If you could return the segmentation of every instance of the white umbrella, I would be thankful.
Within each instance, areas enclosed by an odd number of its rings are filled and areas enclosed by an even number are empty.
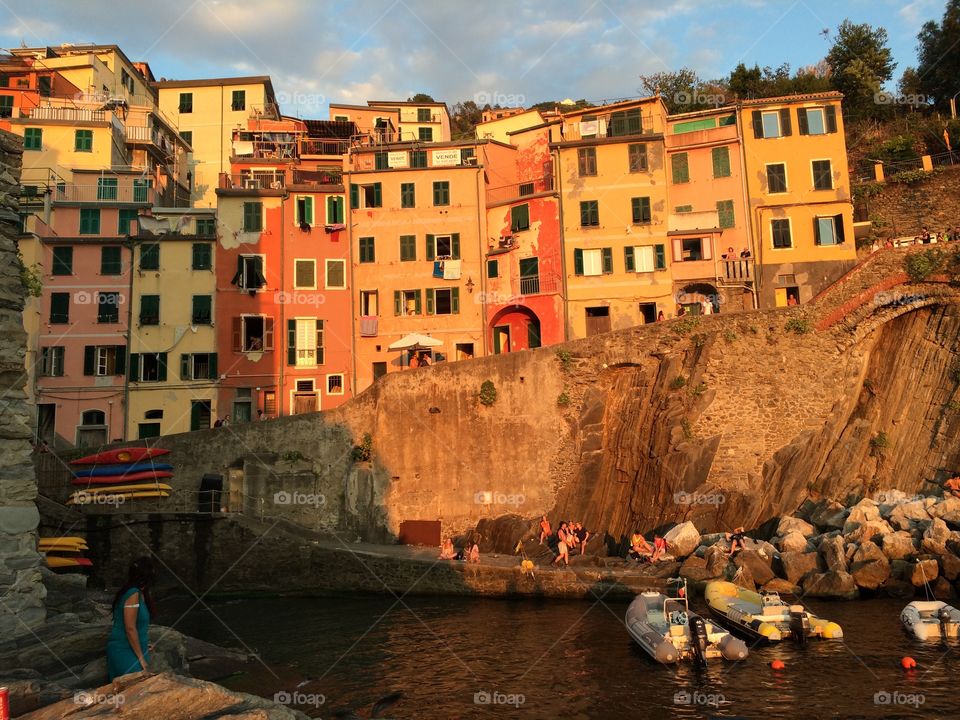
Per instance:
[[[442,340],[418,333],[410,333],[387,347],[392,350],[398,350],[428,348],[442,346],[443,344]]]

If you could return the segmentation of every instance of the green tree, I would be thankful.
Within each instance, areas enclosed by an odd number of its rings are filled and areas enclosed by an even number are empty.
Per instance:
[[[453,104],[451,119],[451,134],[454,139],[462,139],[473,138],[475,135],[475,127],[481,121],[483,108],[479,107],[475,101],[470,100]]]
[[[929,96],[941,109],[947,109],[951,98],[960,90],[960,0],[948,0],[941,23],[929,21],[923,25],[918,37],[919,44],[918,51],[917,86],[921,93]]]
[[[639,76],[642,88],[649,96],[659,93],[670,113],[680,113],[720,105],[725,102],[726,88],[726,81],[704,81],[690,68],[684,67],[675,72],[661,72]]]
[[[422,93],[417,93],[408,99],[408,102],[429,103],[436,102],[433,97],[428,94]]]
[[[879,27],[875,28],[868,24],[855,24],[846,19],[839,25],[837,38],[826,57],[830,69],[833,86],[844,94],[844,107],[847,114],[855,118],[878,118],[883,116],[888,106],[876,102],[876,97],[885,82],[891,79],[896,65],[892,58],[892,53],[887,44],[888,37],[885,28]]]

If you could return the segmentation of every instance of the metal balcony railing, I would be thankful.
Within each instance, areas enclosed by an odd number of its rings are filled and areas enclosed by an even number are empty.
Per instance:
[[[337,169],[309,170],[293,169],[293,184],[339,185],[342,185],[342,171]]]
[[[299,141],[299,153],[301,157],[305,156],[320,155],[318,156],[341,155],[346,154],[350,145],[349,139],[324,139],[304,138]]]
[[[554,180],[552,176],[548,176],[522,182],[488,189],[486,193],[488,205],[522,198],[540,193],[554,191]]]
[[[120,185],[116,186],[95,184],[91,185],[83,185],[64,183],[59,183],[53,189],[53,201],[67,203],[138,204],[155,204],[158,192],[152,187],[142,186]]]
[[[40,120],[78,121],[85,122],[106,122],[113,114],[105,110],[70,107],[61,107],[45,105],[33,109],[30,113],[31,119]]]
[[[221,173],[219,187],[223,189],[269,190],[279,190],[284,188],[286,184],[286,177],[284,172],[258,171],[253,171],[237,174]]]
[[[721,260],[718,264],[719,276],[718,280],[722,283],[744,283],[753,281],[753,259]]]

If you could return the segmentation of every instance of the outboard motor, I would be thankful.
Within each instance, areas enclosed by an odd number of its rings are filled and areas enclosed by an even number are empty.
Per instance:
[[[700,667],[706,667],[707,663],[707,649],[709,641],[705,622],[703,618],[699,616],[692,616],[688,622],[688,626],[690,637],[690,644],[692,651],[695,664]]]
[[[804,611],[791,611],[789,624],[792,637],[797,644],[804,645],[811,631],[808,614]]]
[[[947,608],[944,607],[939,610],[938,616],[941,640],[945,642],[951,635],[956,635],[957,633],[954,622]]]

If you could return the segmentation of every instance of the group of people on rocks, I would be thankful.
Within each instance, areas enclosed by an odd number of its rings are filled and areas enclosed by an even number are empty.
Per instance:
[[[474,564],[480,563],[480,553],[477,537],[466,544],[464,548],[458,551],[455,547],[452,538],[448,538],[444,539],[440,547],[440,552],[439,559],[446,560],[459,560]]]
[[[585,554],[586,546],[591,534],[581,522],[561,521],[554,538],[551,525],[545,514],[540,521],[540,544],[549,543],[552,539],[556,539],[557,549],[557,555],[552,564],[559,564],[562,560],[565,566],[569,566],[569,557],[571,552],[579,548],[581,555]]]
[[[912,242],[905,240],[901,240],[899,244],[928,244],[960,241],[960,226],[955,226],[939,232],[933,233],[927,226],[923,226],[919,234],[913,237]],[[871,252],[875,252],[883,248],[894,248],[894,238],[888,238],[884,241],[877,239],[873,241],[871,248]]]

